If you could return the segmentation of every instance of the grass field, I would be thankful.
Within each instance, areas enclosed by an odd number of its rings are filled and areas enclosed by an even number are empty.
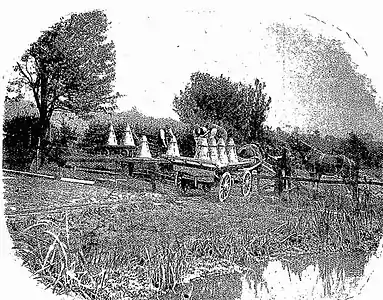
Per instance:
[[[360,203],[357,207],[342,189],[325,187],[313,196],[305,185],[289,199],[274,197],[272,192],[263,187],[260,194],[255,193],[244,199],[237,188],[227,202],[221,204],[215,196],[197,193],[187,197],[178,196],[171,185],[161,185],[158,193],[151,193],[151,184],[135,179],[129,179],[118,183],[108,182],[92,186],[21,176],[4,179],[7,223],[16,251],[37,279],[43,282],[57,293],[74,293],[86,299],[152,299],[154,294],[163,293],[178,289],[186,275],[192,273],[199,266],[221,266],[228,268],[236,265],[245,268],[266,257],[277,257],[291,253],[313,253],[347,251],[375,251],[382,234],[382,197],[366,192],[361,193]],[[95,175],[82,174],[89,180]]]

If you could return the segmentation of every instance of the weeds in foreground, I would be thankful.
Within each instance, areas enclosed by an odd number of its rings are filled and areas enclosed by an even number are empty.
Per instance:
[[[59,294],[75,293],[86,299],[121,299],[128,297],[137,299],[146,292],[150,294],[152,289],[163,292],[174,289],[190,271],[196,260],[207,258],[217,261],[227,261],[247,267],[264,256],[276,256],[287,251],[303,252],[314,251],[350,251],[375,249],[377,238],[376,232],[381,228],[378,208],[369,190],[361,191],[358,203],[353,203],[352,199],[329,189],[300,205],[299,203],[279,205],[274,212],[281,216],[275,226],[262,233],[257,230],[257,223],[251,222],[237,226],[224,223],[219,229],[214,223],[195,234],[182,234],[182,229],[174,229],[175,240],[169,239],[168,233],[158,230],[164,225],[154,222],[145,226],[133,220],[132,213],[128,210],[97,208],[85,210],[78,215],[64,215],[62,219],[29,219],[23,223],[19,220],[8,224],[18,227],[13,230],[16,250],[29,267],[34,277]],[[179,228],[192,221],[196,222],[200,219],[188,219],[184,216]],[[164,216],[162,210],[158,217]],[[249,213],[248,218],[254,216]],[[143,217],[138,214],[137,218]]]
[[[174,290],[177,284],[181,284],[182,280],[189,270],[190,266],[190,259],[187,258],[187,252],[185,248],[179,245],[175,244],[163,243],[163,244],[145,248],[146,254],[147,277],[151,285],[155,288],[163,291]]]
[[[105,278],[105,270],[97,274],[93,274],[80,267],[80,260],[74,256],[69,249],[69,231],[64,232],[51,220],[41,220],[37,223],[26,228],[19,234],[19,238],[15,244],[16,251],[21,257],[30,269],[33,277],[39,280],[58,294],[73,292],[79,292],[84,298],[89,299],[96,297],[100,290],[102,289]]]
[[[370,251],[377,248],[380,230],[382,222],[378,215],[379,206],[368,189],[360,190],[358,199],[357,201],[347,194],[338,193],[331,188],[325,188],[321,193],[315,194],[311,199],[312,203],[304,209],[298,211],[295,215],[296,225],[292,226],[293,221],[289,222],[295,237],[291,242],[299,242],[294,246],[299,246],[300,242],[306,242],[310,239],[317,241],[324,251]]]

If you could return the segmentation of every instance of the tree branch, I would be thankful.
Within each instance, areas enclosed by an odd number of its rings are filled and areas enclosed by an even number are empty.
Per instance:
[[[35,82],[34,82],[32,77],[27,69],[27,65],[26,67],[26,71],[30,76],[30,77],[25,73],[22,67],[18,61],[17,63],[20,72],[25,79],[27,79],[27,81],[32,90],[35,100],[38,110],[41,107],[38,94],[38,90],[36,88],[37,84],[36,86],[37,81]]]
[[[33,83],[34,86],[36,84],[36,80],[35,82],[33,82],[33,78],[31,74],[28,69],[28,60],[26,60],[25,63],[25,69],[28,74],[30,77],[29,77],[30,79]]]
[[[27,79],[28,83],[31,87],[32,88],[33,88],[35,83],[34,84],[33,79],[32,77],[28,77],[28,76],[24,71],[19,62],[17,62],[17,64],[19,68],[20,73]],[[27,73],[29,74],[28,70]]]

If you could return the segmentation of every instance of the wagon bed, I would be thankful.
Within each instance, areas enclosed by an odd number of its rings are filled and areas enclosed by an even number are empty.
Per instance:
[[[175,183],[180,193],[186,193],[187,188],[196,189],[201,189],[209,193],[215,186],[218,190],[218,196],[220,201],[225,201],[228,197],[233,183],[237,182],[241,183],[242,196],[248,196],[252,189],[252,171],[257,170],[262,164],[262,160],[259,158],[243,159],[240,158],[238,162],[225,165],[214,164],[213,162],[194,158],[183,157],[161,156],[172,164],[175,175]]]
[[[252,189],[252,171],[258,171],[264,161],[258,157],[247,159],[239,158],[238,163],[230,163],[227,165],[221,165],[213,163],[212,161],[180,156],[180,157],[164,155],[155,158],[137,157],[116,157],[105,155],[90,158],[86,156],[72,156],[69,161],[74,164],[84,162],[94,164],[94,163],[111,164],[119,167],[124,175],[140,177],[150,180],[154,191],[156,188],[156,182],[159,180],[173,181],[181,195],[185,194],[188,189],[201,189],[206,192],[212,192],[213,188],[218,189],[218,196],[220,201],[225,201],[228,197],[233,184],[240,183],[243,196],[248,196]]]

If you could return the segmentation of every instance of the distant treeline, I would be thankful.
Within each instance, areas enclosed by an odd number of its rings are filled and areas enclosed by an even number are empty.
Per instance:
[[[265,140],[267,140],[267,144],[276,145],[274,148],[279,148],[288,144],[292,137],[297,138],[305,142],[324,153],[335,154],[342,154],[355,161],[362,168],[379,168],[383,167],[383,141],[374,140],[372,134],[358,134],[351,132],[345,137],[337,137],[330,135],[322,136],[318,130],[311,133],[302,133],[296,132],[292,133],[288,133],[278,128],[275,130],[268,129],[266,132]]]
[[[53,118],[50,135],[52,144],[57,146],[75,148],[89,147],[107,144],[110,124],[113,125],[118,142],[122,141],[127,124],[130,125],[137,139],[143,135],[147,136],[150,143],[154,146],[158,141],[158,135],[159,129],[169,125],[173,130],[177,138],[181,154],[185,156],[194,156],[194,141],[192,131],[192,126],[169,118],[157,118],[146,116],[134,108],[128,111],[113,114],[95,113],[85,120],[72,115],[58,114]],[[300,138],[314,147],[326,153],[332,153],[343,154],[357,161],[361,167],[370,168],[383,168],[383,141],[374,141],[371,135],[358,135],[351,132],[347,137],[339,138],[329,135],[323,136],[317,131],[310,134],[295,132],[294,136]],[[33,115],[5,120],[3,125],[5,134],[3,163],[7,166],[20,169],[29,167],[35,153],[37,145],[37,118]],[[268,155],[279,155],[283,146],[288,146],[288,142],[292,135],[278,128],[274,129],[264,126],[262,133],[258,137],[256,141],[247,141],[247,143],[257,142]],[[236,142],[243,140],[243,137],[233,137]]]

